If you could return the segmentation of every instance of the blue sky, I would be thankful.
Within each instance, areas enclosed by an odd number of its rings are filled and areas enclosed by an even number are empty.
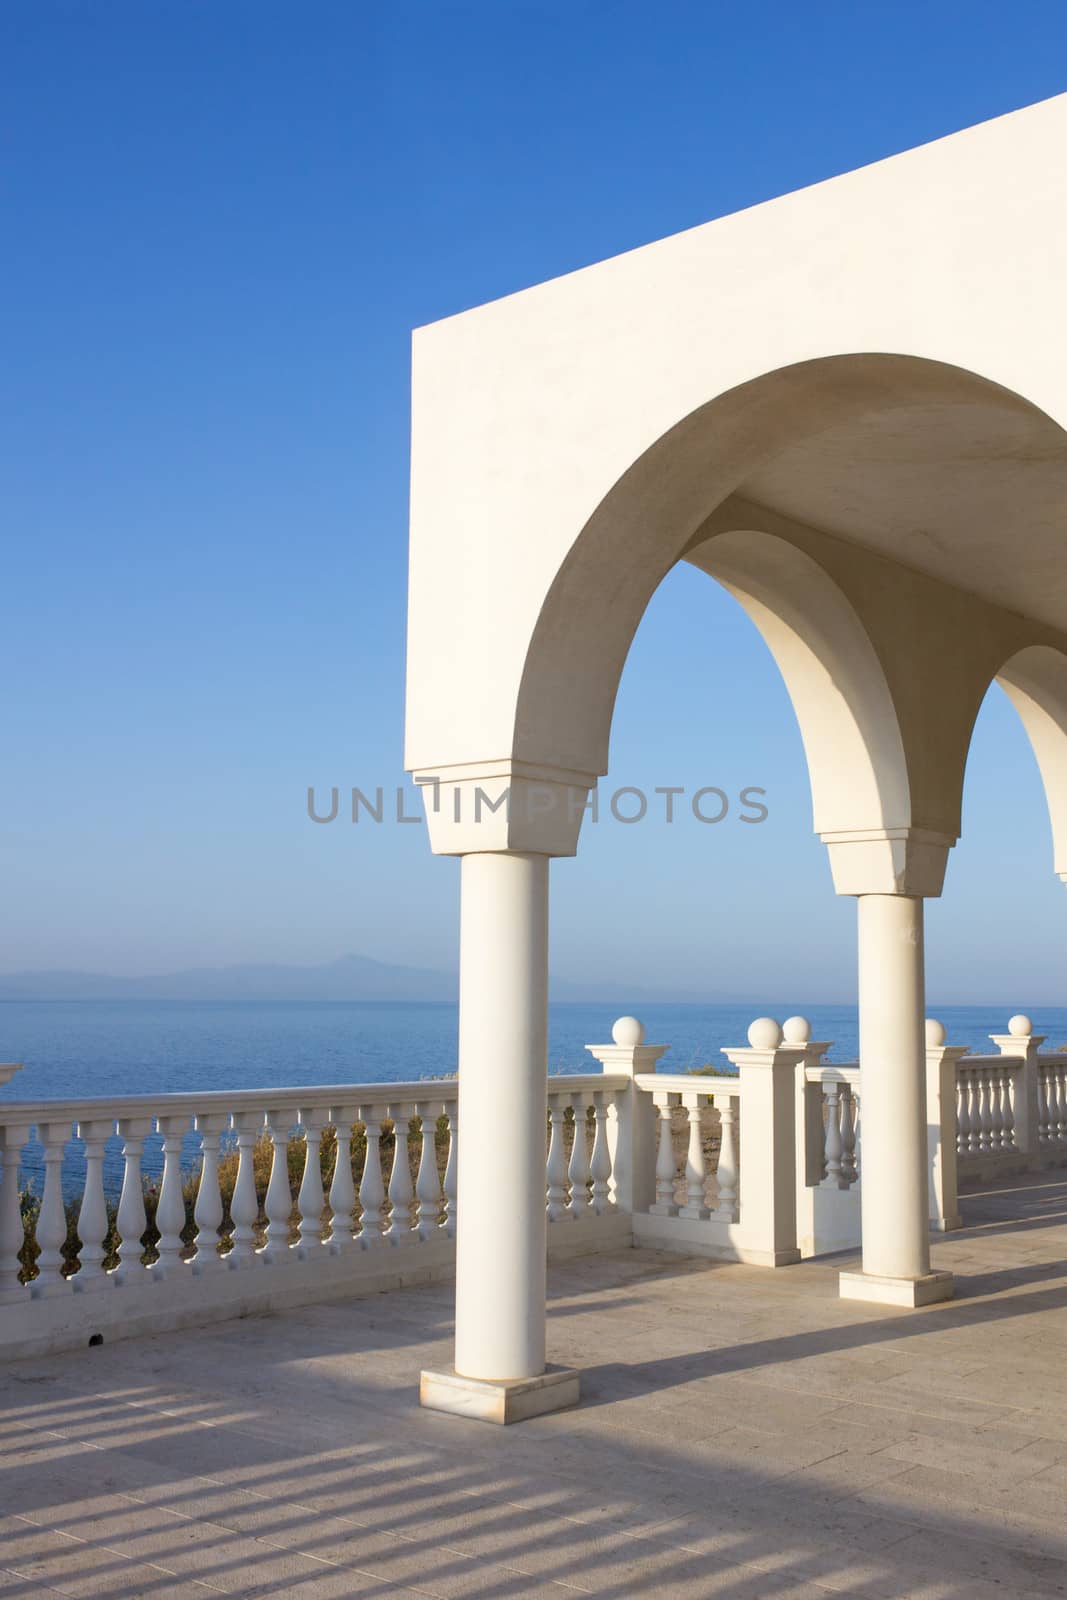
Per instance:
[[[65,966],[129,973],[244,960],[324,961],[348,950],[436,967],[454,962],[458,868],[428,855],[424,828],[310,824],[305,789],[401,781],[410,328],[1063,90],[1067,13],[1053,4],[853,4],[445,3],[57,3],[41,0],[0,13],[5,319],[0,457],[4,482],[2,919],[0,969]],[[608,783],[763,786],[771,814],[761,827],[602,823],[554,873],[553,970],[594,982],[602,976],[717,998],[845,999],[853,993],[854,905],[834,899],[822,847],[813,838],[801,748],[786,694],[759,637],[731,600],[699,573],[678,569],[656,595],[623,676]],[[995,693],[983,709],[969,771],[965,834],[929,922],[931,999],[1062,1003],[1067,892],[1051,875],[1047,818],[1031,754],[1009,706]]]

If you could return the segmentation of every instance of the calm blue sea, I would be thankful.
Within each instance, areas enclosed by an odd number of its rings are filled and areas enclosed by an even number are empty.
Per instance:
[[[457,1011],[451,1003],[361,1002],[282,1002],[0,1001],[0,1061],[21,1061],[24,1069],[0,1092],[0,1100],[80,1098],[247,1087],[273,1087],[411,1080],[455,1070]],[[855,1007],[776,1002],[763,1005],[650,1004],[633,1008],[646,1024],[648,1041],[671,1045],[661,1067],[675,1072],[721,1060],[720,1047],[744,1045],[748,1023],[759,1013],[783,1018],[799,1012],[811,1018],[814,1038],[834,1040],[830,1059],[854,1060],[858,1049]],[[550,1010],[550,1070],[554,1073],[582,1072],[594,1067],[583,1046],[608,1041],[619,1004],[557,1003]],[[949,1042],[987,1050],[989,1033],[1006,1031],[1008,1006],[931,1007],[946,1025]],[[1032,1012],[1039,1031],[1048,1033],[1052,1045],[1067,1041],[1067,1007]],[[66,1186],[74,1193],[82,1171],[79,1141],[71,1141],[66,1168]],[[107,1151],[106,1180],[111,1192],[122,1182],[117,1142]],[[24,1177],[40,1183],[40,1150],[29,1148],[24,1156]],[[150,1174],[160,1170],[158,1141],[147,1142],[144,1165]]]

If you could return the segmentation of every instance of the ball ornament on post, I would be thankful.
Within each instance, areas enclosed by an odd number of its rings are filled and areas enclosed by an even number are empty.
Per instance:
[[[770,1051],[778,1048],[782,1041],[782,1028],[776,1020],[766,1017],[761,1017],[753,1021],[748,1030],[747,1036],[750,1047],[757,1050]]]
[[[631,1016],[626,1016],[618,1018],[612,1027],[612,1037],[615,1044],[621,1048],[632,1049],[636,1048],[644,1042],[646,1035],[645,1025],[638,1019]]]

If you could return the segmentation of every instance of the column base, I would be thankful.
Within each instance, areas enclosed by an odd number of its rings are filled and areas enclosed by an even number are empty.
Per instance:
[[[902,1307],[914,1308],[950,1299],[954,1296],[954,1280],[951,1272],[933,1272],[917,1278],[885,1276],[858,1271],[839,1273],[839,1293],[841,1298]]]
[[[461,1376],[452,1371],[423,1371],[420,1376],[420,1404],[427,1408],[499,1424],[508,1424],[579,1404],[580,1374],[572,1369],[549,1367],[537,1377],[513,1380],[479,1380]]]

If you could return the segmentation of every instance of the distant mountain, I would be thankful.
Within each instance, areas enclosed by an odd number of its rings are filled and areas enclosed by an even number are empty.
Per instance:
[[[459,982],[453,973],[381,962],[352,953],[327,964],[304,966],[262,963],[184,970],[152,976],[128,977],[78,971],[53,970],[0,974],[0,1000],[274,1000],[341,1001],[368,1000],[455,1001]],[[635,1002],[656,998],[650,991],[611,983],[584,984],[564,979],[552,979],[552,997],[557,1000],[616,1000]],[[663,996],[667,999],[686,999],[684,995]]]

